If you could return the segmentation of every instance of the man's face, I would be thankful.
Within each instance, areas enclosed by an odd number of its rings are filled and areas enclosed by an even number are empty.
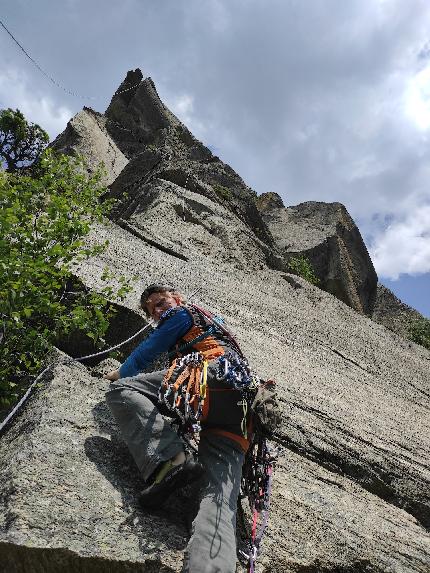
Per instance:
[[[153,293],[147,300],[146,304],[146,308],[148,312],[154,321],[158,322],[163,312],[170,308],[173,308],[179,305],[178,299],[173,296],[171,292],[164,292],[162,293]]]

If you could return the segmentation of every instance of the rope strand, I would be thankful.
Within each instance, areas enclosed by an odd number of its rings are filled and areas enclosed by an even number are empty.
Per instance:
[[[76,358],[68,358],[58,362],[56,361],[51,362],[35,379],[28,388],[26,392],[4,420],[0,423],[0,437],[4,430],[10,422],[20,410],[28,399],[37,383],[44,375],[47,372],[56,364],[62,364],[66,365],[75,362],[79,362],[106,354],[124,345],[135,338],[153,324],[149,323],[129,338],[110,348],[101,352]]]
[[[82,95],[65,87],[61,84],[40,66],[36,60],[29,54],[18,40],[14,36],[9,30],[4,23],[0,19],[0,24],[1,26],[25,55],[40,72],[54,85],[66,93],[75,97],[82,99],[95,100],[100,98],[100,96],[96,97],[87,95]],[[115,97],[121,94],[129,91],[133,89],[138,86],[142,82],[138,82],[138,83],[130,87],[115,93],[113,97]]]

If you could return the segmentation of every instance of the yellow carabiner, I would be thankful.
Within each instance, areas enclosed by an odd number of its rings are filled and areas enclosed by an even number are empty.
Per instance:
[[[204,400],[206,396],[207,382],[207,370],[208,364],[207,360],[203,360],[203,366],[202,381],[200,385],[200,396],[202,400]]]

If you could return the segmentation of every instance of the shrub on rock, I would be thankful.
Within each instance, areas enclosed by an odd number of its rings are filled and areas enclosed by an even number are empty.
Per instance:
[[[96,343],[107,330],[109,315],[113,313],[105,297],[113,295],[113,288],[105,288],[101,294],[82,289],[72,272],[74,263],[102,251],[106,244],[90,247],[83,243],[93,221],[101,220],[110,207],[109,203],[100,204],[99,197],[106,189],[100,185],[100,171],[89,176],[82,159],[56,155],[47,149],[30,171],[0,172],[0,401],[2,407],[16,400],[28,384],[29,377],[38,371],[47,353],[58,338],[72,332],[82,331]]]

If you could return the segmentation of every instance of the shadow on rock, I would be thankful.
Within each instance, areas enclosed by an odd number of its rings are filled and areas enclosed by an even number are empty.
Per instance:
[[[148,511],[141,508],[138,499],[141,490],[145,487],[145,483],[126,445],[123,441],[107,406],[104,402],[100,402],[93,409],[93,415],[99,429],[104,433],[110,433],[111,439],[97,435],[87,438],[84,445],[86,454],[89,460],[96,466],[99,471],[121,495],[123,511],[126,516],[119,530],[131,529],[139,536],[142,553],[146,555],[150,552],[155,552],[164,546],[178,550],[184,549],[191,531],[191,524],[196,512],[198,496],[198,490],[194,487],[189,486],[171,496],[160,509]],[[148,538],[150,534],[150,543],[148,546]],[[153,551],[147,551],[152,547]]]

